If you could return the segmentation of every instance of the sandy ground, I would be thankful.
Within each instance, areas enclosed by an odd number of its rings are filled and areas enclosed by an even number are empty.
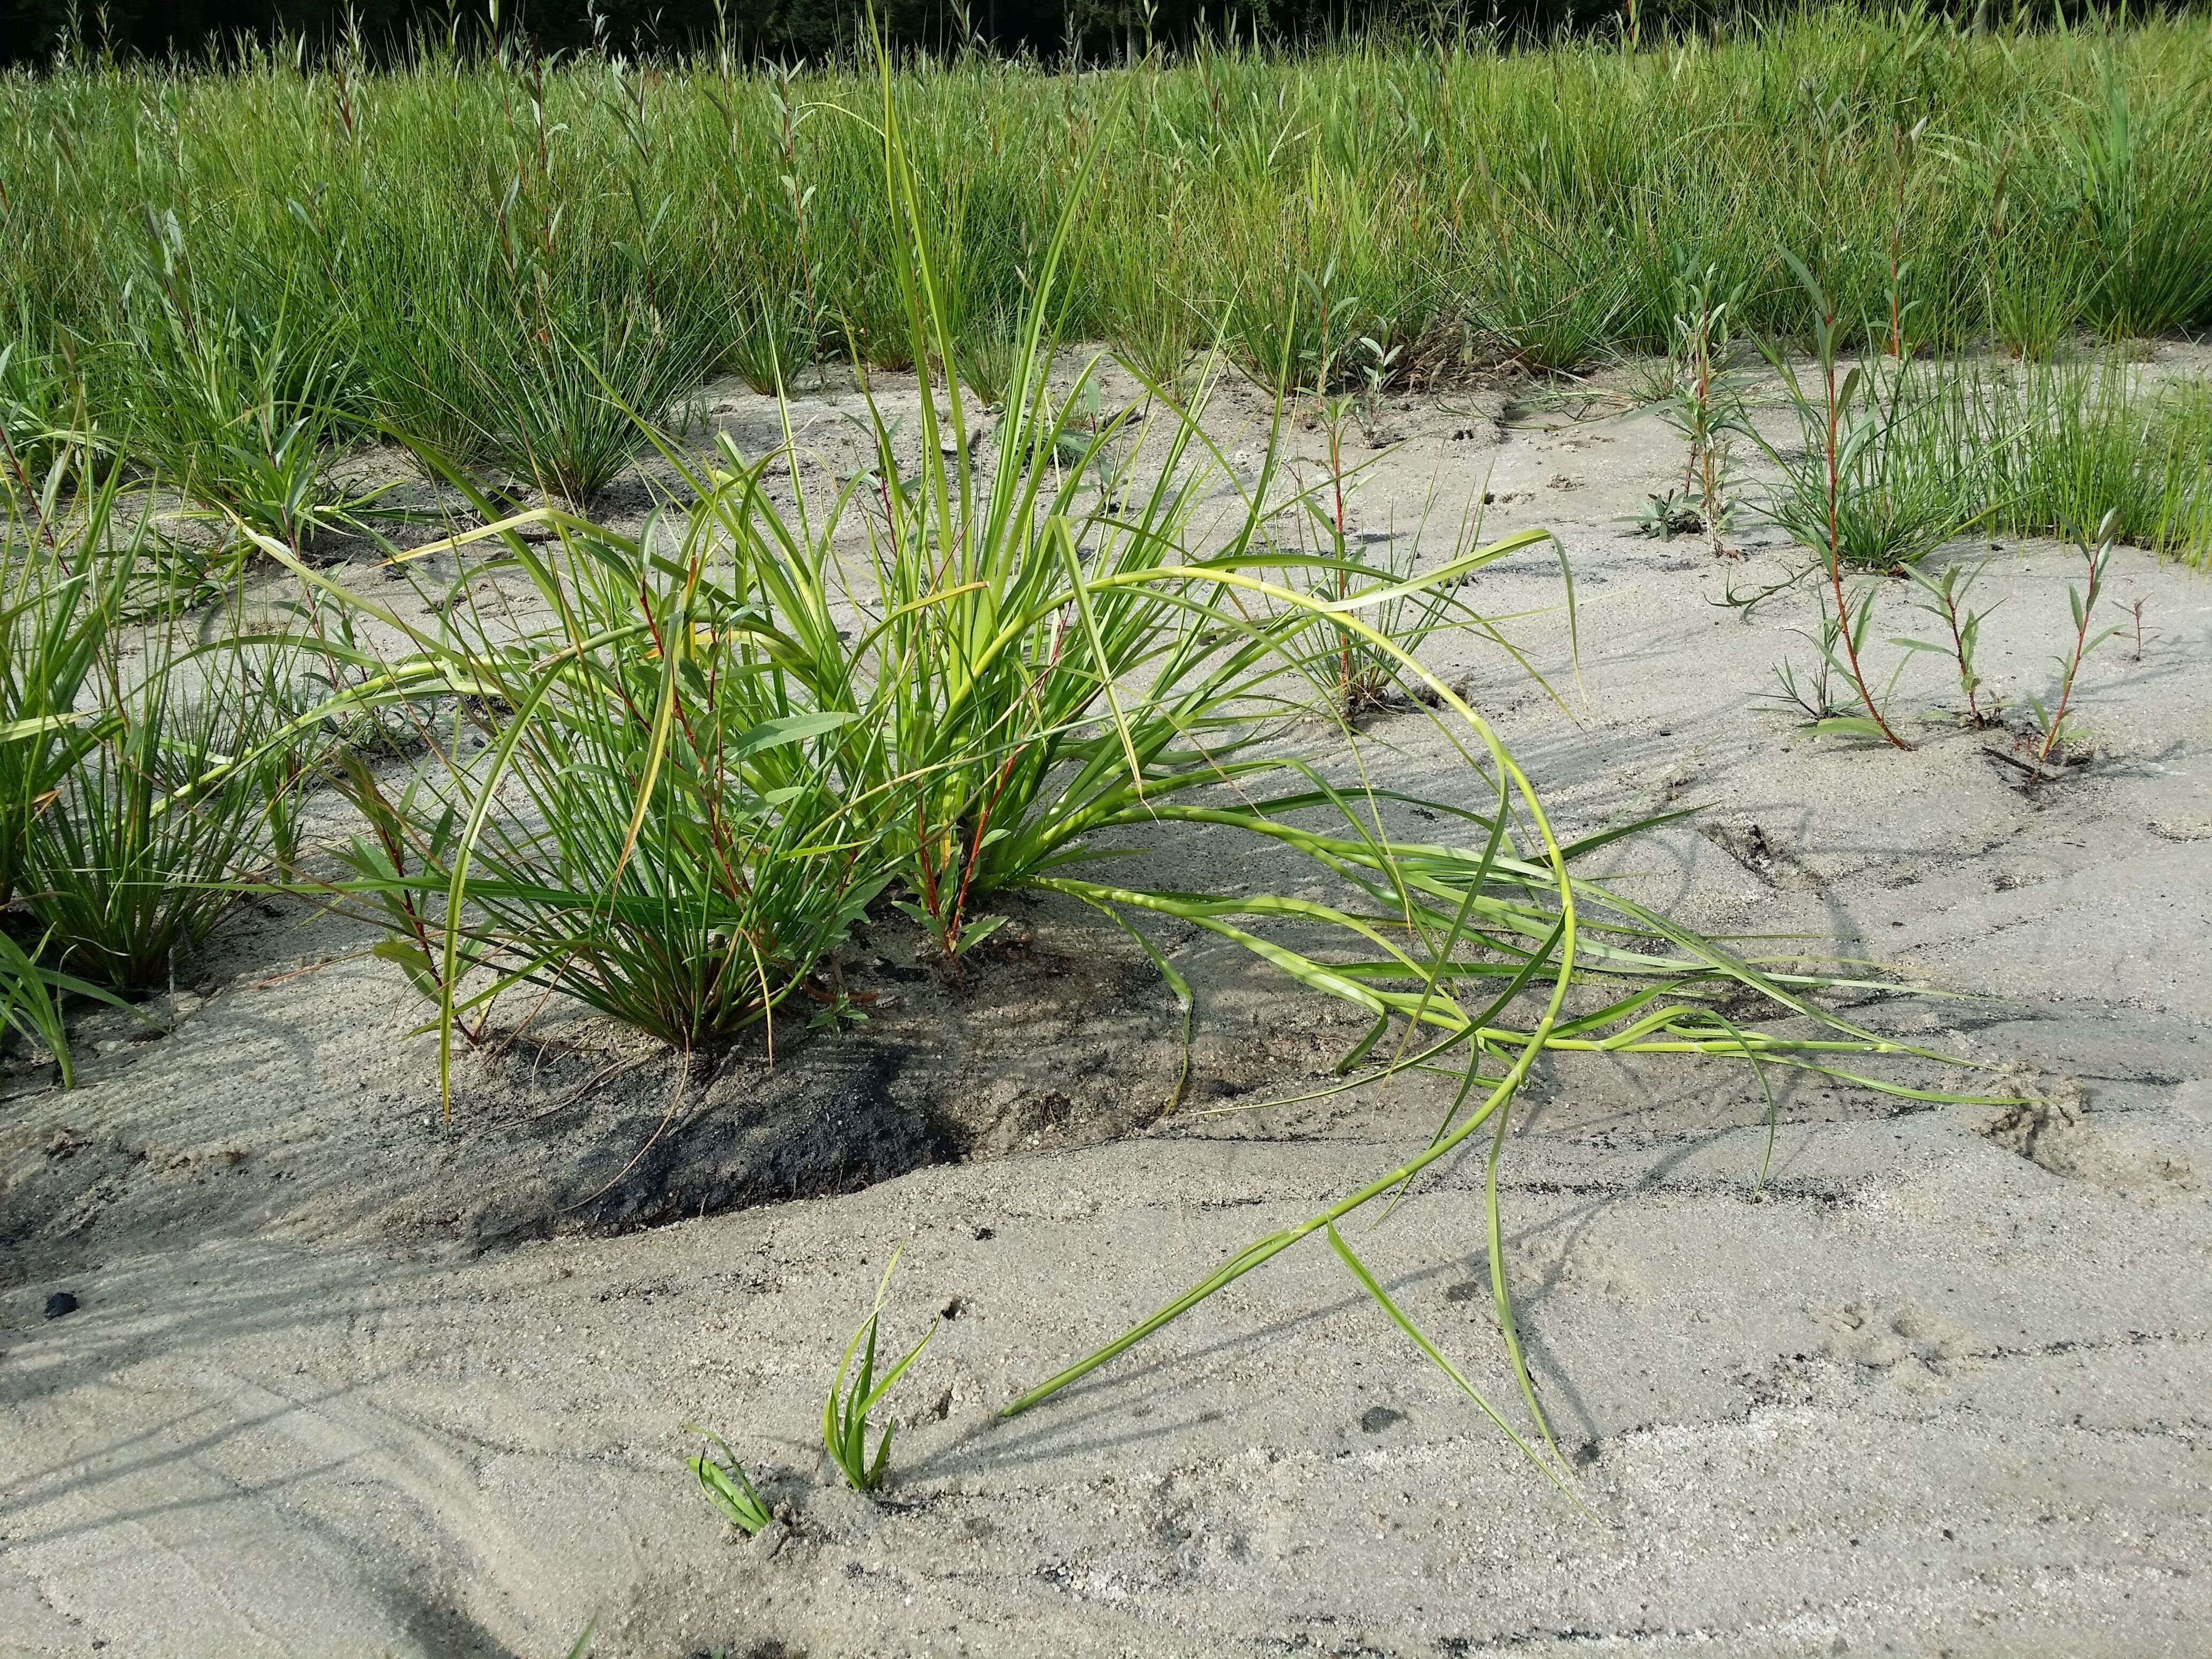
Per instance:
[[[1174,1114],[1176,1010],[1127,941],[1054,904],[1030,905],[957,987],[922,973],[893,928],[872,929],[850,955],[877,1018],[696,1074],[591,1020],[553,1017],[463,1076],[449,1126],[417,1006],[353,923],[280,907],[241,910],[151,1024],[88,1020],[82,1089],[16,1078],[0,1138],[0,1655],[562,1655],[591,1621],[602,1655],[750,1655],[2198,1654],[2212,1649],[2212,584],[2130,550],[2115,558],[2115,607],[2142,600],[2147,641],[2107,643],[2078,693],[2097,754],[2063,782],[2033,787],[1944,714],[1956,690],[1934,658],[1909,666],[1898,696],[1922,743],[1909,755],[1807,738],[1761,705],[1815,612],[1804,592],[1742,612],[1716,602],[1784,573],[1773,533],[1746,529],[1742,560],[1634,537],[1624,520],[1680,474],[1679,440],[1648,411],[1489,389],[1407,400],[1353,511],[1373,531],[1491,494],[1489,529],[1549,525],[1571,556],[1582,606],[1579,680],[1543,556],[1478,580],[1567,702],[1562,714],[1493,650],[1444,643],[1570,831],[1675,805],[1705,810],[1620,850],[1626,890],[1712,933],[1787,936],[1959,995],[1891,998],[1857,1016],[2040,1085],[2050,1109],[1925,1106],[1843,1087],[1788,1089],[1763,1196],[1764,1098],[1738,1069],[1563,1060],[1542,1066],[1504,1163],[1505,1266],[1580,1507],[1547,1483],[1389,1327],[1322,1246],[1309,1243],[1036,1413],[1001,1423],[994,1409],[1267,1232],[1418,1149],[1437,1102],[1414,1085],[1267,1112],[1221,1112],[1305,1085],[1359,1030],[1348,1012],[1288,994],[1225,950],[1164,936],[1200,993],[1192,1086]],[[1449,1166],[1356,1244],[1401,1304],[1501,1402],[1512,1395],[1490,1310],[1479,1159]],[[878,1501],[834,1486],[818,1451],[821,1392],[896,1243],[890,1340],[944,1322],[899,1394],[894,1480]],[[1944,556],[1995,555],[1984,669],[2008,702],[2048,690],[2078,554],[1979,539]],[[719,1427],[793,1519],[754,1543],[733,1540],[683,1471],[691,1421]],[[1373,729],[1382,780],[1445,794],[1460,787],[1425,724],[1403,716]],[[1141,871],[1218,876],[1222,848],[1195,836]],[[1217,411],[1231,447],[1264,411],[1240,393]],[[1875,633],[1919,631],[1899,583]],[[761,406],[732,392],[714,418],[757,428]]]

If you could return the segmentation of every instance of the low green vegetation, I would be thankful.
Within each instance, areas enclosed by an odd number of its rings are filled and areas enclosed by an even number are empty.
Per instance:
[[[878,1341],[890,1279],[901,1251],[894,1250],[879,1284],[873,1306],[845,1349],[824,1400],[821,1429],[824,1449],[849,1486],[861,1493],[880,1489],[887,1474],[896,1422],[885,1424],[870,1456],[871,1415],[927,1347],[938,1328],[934,1322],[907,1352],[879,1374],[878,1369]]]
[[[770,1525],[775,1516],[727,1443],[714,1431],[689,1425],[689,1431],[698,1433],[722,1454],[719,1460],[705,1450],[688,1460],[686,1464],[699,1481],[703,1496],[733,1525],[748,1536],[756,1535]]]
[[[1215,46],[1077,77],[978,54],[910,61],[892,83],[921,205],[944,252],[936,298],[979,395],[1006,399],[1021,314],[1083,159],[1095,151],[1098,185],[1069,234],[1054,325],[1060,337],[1109,341],[1160,378],[1218,337],[1267,382],[1407,378],[1499,356],[1567,368],[1620,347],[1663,350],[1678,325],[1686,270],[1740,336],[1804,337],[1788,248],[1818,275],[1848,333],[1946,349],[1989,337],[2043,355],[2087,330],[2113,337],[2212,325],[2212,117],[2199,82],[2212,27],[2202,16],[2101,28],[1972,29],[1931,15],[1832,9],[1708,36],[1508,49],[1480,32],[1436,44],[1381,37],[1296,56]],[[580,506],[628,462],[641,436],[615,403],[659,419],[708,373],[735,369],[764,387],[820,360],[908,368],[914,346],[880,205],[875,93],[865,70],[754,70],[724,54],[641,64],[589,53],[557,61],[464,34],[428,38],[401,68],[272,50],[189,67],[76,59],[52,72],[0,74],[0,377],[12,425],[84,424],[200,497],[289,542],[358,520],[364,504],[322,466],[331,440],[384,426]]]
[[[241,891],[281,888],[367,914],[440,1035],[441,1085],[516,987],[560,996],[691,1054],[775,1035],[860,921],[907,917],[949,978],[1026,890],[1079,901],[1132,937],[1189,1012],[1165,936],[1207,933],[1370,1021],[1320,1093],[1419,1071],[1450,1078],[1455,1097],[1426,1147],[1237,1253],[1159,1312],[1012,1403],[1023,1411],[1316,1235],[1417,1348],[1474,1389],[1377,1285],[1336,1229],[1464,1147],[1483,1153],[1494,1313],[1537,1443],[1550,1447],[1504,1275],[1498,1176],[1520,1090],[1547,1054],[1723,1060],[1941,1099],[1860,1072],[1869,1057],[1942,1058],[1840,1016],[1824,994],[1867,985],[1702,939],[1585,874],[1590,855],[1648,823],[1564,839],[1501,737],[1422,653],[1445,629],[1507,645],[1463,584],[1501,559],[1553,556],[1544,532],[1370,550],[1347,530],[1343,436],[1402,378],[1489,353],[1553,367],[1626,343],[1672,349],[1668,397],[1690,449],[1678,498],[1716,542],[1743,495],[1729,450],[1751,427],[1734,343],[1766,333],[1802,428],[1766,510],[1818,556],[1828,618],[1815,720],[1904,744],[1863,665],[1875,579],[1975,522],[2056,528],[2091,549],[2065,684],[2085,657],[2112,537],[2202,550],[2208,402],[2065,354],[1970,371],[1936,351],[2006,328],[2035,270],[2063,288],[2063,333],[2212,321],[2191,238],[2212,217],[2212,132],[2188,78],[2203,26],[1989,35],[1823,12],[1716,46],[1352,46],[1304,60],[1220,52],[1077,80],[975,58],[861,77],[432,51],[396,75],[253,57],[215,75],[100,66],[0,81],[0,220],[28,253],[0,276],[19,334],[6,356],[0,866],[18,928],[0,956],[0,1017],[68,1067],[63,999],[160,991]],[[684,440],[682,398],[718,367],[780,390],[797,368],[843,353],[920,379],[915,431],[886,415],[865,375],[866,461],[825,489],[806,474],[791,413],[764,447]],[[881,1483],[890,1449],[868,1419],[920,1351],[877,1373],[881,1289],[824,1401],[824,1447],[856,1490]],[[458,506],[443,533],[401,547],[388,505],[334,465],[350,433],[397,434]],[[1431,799],[1377,787],[1360,717],[1389,706],[1429,723],[1446,757]],[[1265,879],[1193,892],[1143,885],[1132,837],[1213,839]],[[1263,375],[1278,404],[1256,458],[1222,454],[1203,417],[1232,364]],[[1967,586],[1923,583],[1977,714]],[[649,447],[644,521],[618,529],[592,496]],[[734,1457],[693,1471],[741,1528],[766,1513]],[[1293,395],[1328,428],[1327,467],[1299,474],[1283,458]],[[332,843],[302,846],[300,802],[321,789],[351,817]],[[1118,343],[1142,390],[1109,405],[1097,338]],[[378,574],[316,556],[334,533],[380,547]],[[290,608],[247,616],[246,583],[288,572]],[[1812,302],[1813,368],[1785,355]]]
[[[1874,737],[1900,749],[1912,746],[1888,712],[1903,661],[1877,693],[1866,653],[1885,574],[1910,578],[1943,627],[1940,639],[1892,638],[1900,649],[1948,654],[1956,666],[1967,723],[1978,729],[1997,723],[1973,660],[1982,615],[1966,602],[1980,568],[1952,564],[1932,574],[1920,567],[1939,547],[1974,526],[2073,542],[2089,563],[2088,589],[2074,599],[2075,646],[2063,658],[2055,713],[2035,700],[2039,763],[2048,760],[2066,735],[2064,711],[2083,658],[2115,628],[2090,639],[2085,614],[2097,604],[2110,551],[2118,540],[2202,564],[2212,556],[2212,403],[2202,380],[2156,379],[2117,355],[2021,364],[1915,359],[1844,361],[1834,306],[1802,266],[1798,270],[1814,309],[1815,360],[1808,372],[1768,349],[1800,438],[1788,447],[1763,434],[1740,393],[1723,420],[1763,450],[1778,476],[1765,490],[1765,514],[1811,555],[1823,588],[1816,661],[1807,676],[1789,660],[1778,667],[1781,708],[1796,709],[1815,732]],[[1644,533],[1669,534],[1677,500],[1670,491],[1638,523]]]

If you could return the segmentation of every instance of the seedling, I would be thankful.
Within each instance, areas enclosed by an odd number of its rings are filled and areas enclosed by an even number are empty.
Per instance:
[[[447,800],[425,811],[423,781],[411,777],[394,800],[359,753],[347,747],[336,757],[335,791],[355,808],[370,830],[368,838],[356,835],[331,853],[352,878],[343,885],[386,930],[386,938],[372,947],[372,955],[398,966],[419,996],[441,1007],[448,1000],[448,984],[454,987],[483,962],[487,952],[473,937],[456,941],[450,981],[442,940],[443,908],[434,890],[448,883],[462,826],[460,804]],[[492,1009],[488,1002],[473,1020],[455,1018],[453,1027],[471,1048],[481,1042]]]
[[[1663,493],[1647,495],[1647,507],[1632,519],[1633,534],[1668,543],[1678,535],[1695,534],[1707,528],[1705,517],[1683,492],[1670,489]]]
[[[699,1425],[686,1425],[687,1431],[699,1434],[721,1449],[722,1458],[718,1462],[706,1450],[687,1460],[686,1464],[697,1479],[705,1496],[732,1523],[750,1537],[762,1532],[773,1520],[772,1512],[744,1470],[738,1460],[721,1436]]]
[[[1662,410],[1663,416],[1684,435],[1688,447],[1681,492],[1700,522],[1686,526],[1686,531],[1706,530],[1715,555],[1725,554],[1723,533],[1734,505],[1729,482],[1732,470],[1729,432],[1743,420],[1739,374],[1734,368],[1730,320],[1746,293],[1742,283],[1719,296],[1717,268],[1709,266],[1695,281],[1681,283],[1682,306],[1673,319],[1672,391]]]
[[[872,994],[853,994],[845,985],[842,975],[833,962],[829,968],[827,987],[818,987],[809,981],[799,988],[808,998],[818,1003],[817,1011],[808,1021],[810,1030],[825,1030],[834,1038],[848,1025],[856,1026],[869,1024],[870,1016],[861,1005],[874,999]]]
[[[1977,729],[1986,728],[1996,720],[1996,706],[1984,709],[1978,696],[1983,682],[1975,665],[1975,653],[1980,623],[1992,611],[1977,611],[1966,605],[1966,594],[1988,566],[1987,559],[1970,568],[1960,563],[1946,567],[1940,580],[1909,566],[1907,574],[1927,597],[1919,602],[1919,608],[1945,623],[1949,643],[1925,641],[1916,638],[1893,637],[1890,642],[1905,649],[1948,654],[1956,664],[1971,724]]]
[[[2069,655],[2057,659],[2062,678],[2055,706],[2047,711],[2040,701],[2030,696],[2039,720],[2041,742],[2036,756],[2039,763],[2047,762],[2053,750],[2069,737],[2068,715],[2069,702],[2081,664],[2091,651],[2122,629],[2115,625],[2091,637],[2088,629],[2100,595],[2112,549],[2116,539],[2117,512],[2106,514],[2094,544],[2084,543],[2081,549],[2087,566],[2087,590],[2069,585],[2069,601],[2076,635]]]
[[[939,1322],[879,1380],[875,1374],[878,1328],[890,1278],[902,1250],[895,1249],[880,1281],[873,1307],[847,1346],[823,1406],[823,1431],[825,1448],[853,1490],[862,1492],[876,1491],[883,1485],[896,1424],[886,1424],[872,1460],[867,1455],[870,1412],[882,1401],[928,1344]],[[853,1365],[856,1353],[860,1356],[857,1371]]]
[[[2139,665],[2142,660],[2144,648],[2147,640],[2160,636],[2155,629],[2146,635],[2143,623],[2143,611],[2146,601],[2139,597],[2129,607],[2131,618],[2134,645],[2131,659]]]
[[[1821,661],[1812,683],[1800,685],[1794,666],[1786,659],[1777,666],[1777,675],[1784,700],[1806,715],[1808,726],[1816,735],[1875,736],[1888,731],[1886,711],[1908,658],[1901,658],[1880,699],[1868,696],[1855,671],[1863,655],[1880,586],[1870,582],[1861,590],[1854,605],[1841,619],[1823,601],[1818,647]],[[1860,692],[1872,716],[1855,714],[1834,694],[1832,677],[1838,677]]]
[[[47,949],[52,933],[27,951],[3,931],[0,931],[0,1027],[44,1048],[55,1062],[62,1088],[75,1087],[75,1074],[62,999],[66,994],[89,998],[137,1016],[131,1005],[102,988],[43,966],[39,959]]]
[[[1786,251],[1784,255],[1813,304],[1820,377],[1818,398],[1804,392],[1793,368],[1770,353],[1796,410],[1808,441],[1804,458],[1788,458],[1752,428],[1758,442],[1785,472],[1785,487],[1769,513],[1799,540],[1821,556],[1829,580],[1836,639],[1846,654],[1842,667],[1859,696],[1864,716],[1826,719],[1818,723],[1824,731],[1855,730],[1880,737],[1900,750],[1912,747],[1889,723],[1867,682],[1860,652],[1874,599],[1869,592],[1855,611],[1844,589],[1846,490],[1862,472],[1870,446],[1887,439],[1884,425],[1856,413],[1864,374],[1858,367],[1839,378],[1839,326],[1837,307],[1803,264]],[[1957,526],[1952,525],[1926,541],[1923,552]]]
[[[1840,629],[1834,617],[1824,608],[1820,615],[1821,633],[1817,643],[1819,659],[1809,682],[1799,681],[1795,665],[1787,658],[1777,665],[1776,674],[1784,702],[1803,714],[1808,724],[1816,730],[1845,715],[1845,708],[1835,694],[1832,678],[1838,671],[1836,652]]]
[[[1385,347],[1373,337],[1361,336],[1358,344],[1366,356],[1359,366],[1363,384],[1359,402],[1359,421],[1370,445],[1377,442],[1380,430],[1380,410],[1382,395],[1397,368],[1403,351],[1403,343]]]

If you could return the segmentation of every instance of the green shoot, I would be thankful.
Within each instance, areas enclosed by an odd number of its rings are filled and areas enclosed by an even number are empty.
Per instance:
[[[686,1466],[695,1474],[706,1498],[734,1525],[748,1536],[756,1535],[769,1525],[775,1516],[725,1440],[714,1431],[691,1424],[686,1430],[701,1435],[721,1450],[721,1459],[718,1462],[706,1450],[687,1460]]]
[[[1905,649],[1948,655],[1956,667],[1970,724],[1978,730],[1995,724],[1997,713],[1995,703],[1984,709],[1979,695],[1984,683],[1975,664],[1980,626],[1990,611],[1975,611],[1966,605],[1966,595],[1987,568],[1987,559],[1969,568],[1959,562],[1946,566],[1940,577],[1932,577],[1917,567],[1907,567],[1907,575],[1924,593],[1918,607],[1943,623],[1948,641],[1932,642],[1910,637],[1892,637],[1891,643]]]
[[[2085,543],[2080,547],[2088,571],[2086,589],[2069,586],[2069,595],[2075,632],[2070,652],[2057,659],[2061,678],[2055,705],[2047,710],[2039,699],[2031,699],[2038,717],[2041,740],[2036,757],[2039,763],[2047,763],[2055,749],[2069,739],[2069,708],[2080,669],[2087,656],[2106,640],[2122,631],[2119,626],[2108,627],[2092,638],[2089,630],[2101,594],[2113,544],[2117,514],[2107,513],[2094,543]]]
[[[823,1415],[823,1441],[830,1457],[853,1490],[863,1493],[880,1489],[886,1472],[896,1423],[886,1423],[872,1460],[868,1455],[869,1415],[923,1351],[938,1328],[938,1322],[880,1378],[876,1372],[878,1327],[892,1273],[903,1247],[894,1250],[885,1269],[872,1310],[847,1346],[825,1400]]]
[[[4,931],[0,931],[0,1026],[43,1047],[55,1061],[61,1085],[64,1090],[75,1087],[75,1073],[62,1000],[64,995],[82,996],[129,1012],[130,1005],[101,987],[42,965],[39,960],[51,943],[51,933],[27,951]]]

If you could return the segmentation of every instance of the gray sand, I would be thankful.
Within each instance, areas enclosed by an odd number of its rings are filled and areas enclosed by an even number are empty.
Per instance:
[[[592,1620],[602,1655],[1732,1654],[2186,1655],[2212,1650],[2212,1224],[2201,1172],[2212,1168],[2212,584],[2130,550],[2114,560],[2116,607],[2142,598],[2151,641],[2106,645],[2079,694],[2098,756],[2074,778],[2030,791],[1972,734],[1931,718],[1910,756],[1807,738],[1758,706],[1814,611],[1806,592],[1741,614],[1710,602],[1779,576],[1778,546],[1721,564],[1695,540],[1638,540],[1620,521],[1680,467],[1677,440],[1649,413],[1500,429],[1495,392],[1394,410],[1403,440],[1358,500],[1363,525],[1405,522],[1433,477],[1440,522],[1487,482],[1492,531],[1542,522],[1564,538],[1583,605],[1579,686],[1557,612],[1514,625],[1573,714],[1534,694],[1496,651],[1447,646],[1569,831],[1674,804],[1707,809],[1620,851],[1626,890],[1711,932],[1789,935],[1966,997],[1890,999],[1860,1013],[1936,1048],[2039,1079],[2049,1109],[1923,1106],[1845,1087],[1788,1088],[1763,1197],[1764,1097],[1740,1068],[1562,1060],[1542,1066],[1505,1157],[1506,1260],[1532,1361],[1583,1509],[1539,1477],[1311,1241],[1085,1383],[1010,1423],[995,1408],[1202,1274],[1224,1255],[1418,1150],[1437,1103],[1415,1085],[1267,1112],[1206,1115],[1307,1085],[1360,1025],[1217,950],[1174,939],[1200,995],[1188,1102],[1159,1120],[1175,1070],[1174,1007],[1134,951],[1076,914],[1035,904],[964,987],[933,982],[879,929],[855,967],[887,1000],[863,1033],[735,1059],[708,1085],[592,1020],[554,1018],[495,1064],[467,1063],[447,1128],[418,1006],[349,922],[246,910],[227,925],[200,982],[155,1006],[169,1035],[88,1020],[84,1088],[16,1079],[0,1148],[0,1655],[561,1655]],[[1353,1242],[1396,1297],[1519,1424],[1489,1304],[1480,1158],[1468,1156]],[[833,1486],[817,1440],[822,1390],[896,1243],[889,1340],[950,1315],[900,1392],[894,1478],[879,1502]],[[2000,538],[1984,661],[2001,698],[2046,689],[2079,555]],[[683,1470],[695,1420],[725,1432],[793,1523],[735,1541]],[[1457,789],[1418,718],[1375,727],[1387,781]],[[1474,590],[1498,613],[1557,605],[1557,571],[1530,555]],[[1899,706],[1936,714],[1955,689],[1932,658],[1907,670]],[[1146,864],[1151,879],[1220,879],[1200,839]],[[695,1104],[633,1168],[682,1080]],[[1875,632],[1916,631],[1900,583]]]

